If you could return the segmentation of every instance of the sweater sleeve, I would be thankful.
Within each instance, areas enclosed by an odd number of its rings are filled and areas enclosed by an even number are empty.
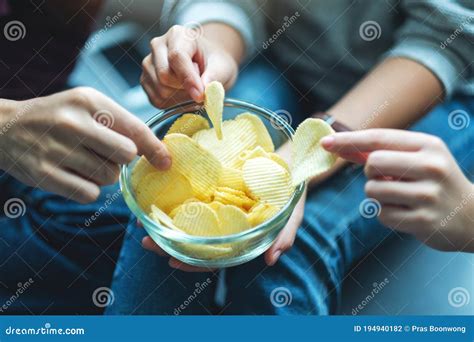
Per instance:
[[[406,13],[407,18],[396,34],[396,42],[392,49],[386,53],[384,57],[405,57],[416,61],[428,68],[434,73],[444,86],[446,97],[449,98],[455,90],[470,89],[474,87],[474,66],[473,61],[474,53],[474,2],[470,0],[453,0],[449,1],[429,0],[403,0],[402,8]]]
[[[190,0],[175,0],[164,9],[162,22],[168,27],[174,24],[183,25],[190,25],[203,24],[211,22],[222,22],[232,27],[240,34],[244,41],[245,45],[246,56],[249,57],[255,53],[257,44],[261,42],[264,35],[264,24],[262,14],[258,5],[257,0]]]

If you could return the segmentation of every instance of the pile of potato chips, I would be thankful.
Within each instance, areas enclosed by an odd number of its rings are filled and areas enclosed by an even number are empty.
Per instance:
[[[143,156],[136,164],[132,172],[131,181],[138,205],[154,220],[164,226],[197,236],[221,236],[239,233],[264,222],[276,215],[288,202],[292,196],[297,185],[309,178],[330,168],[336,159],[319,146],[319,141],[323,136],[333,133],[332,128],[319,119],[308,119],[298,127],[294,139],[292,168],[275,152],[273,143],[269,133],[259,117],[250,113],[243,113],[230,120],[222,121],[224,90],[220,83],[212,82],[205,89],[205,109],[213,125],[211,129],[207,119],[197,114],[184,114],[173,123],[163,140],[172,157],[172,167],[166,171],[156,170]]]

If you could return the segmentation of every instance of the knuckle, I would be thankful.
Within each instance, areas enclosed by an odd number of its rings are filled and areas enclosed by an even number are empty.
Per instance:
[[[75,104],[82,105],[86,105],[90,104],[92,98],[97,94],[97,90],[93,89],[95,88],[88,87],[82,86],[84,87],[78,87],[74,89],[73,88],[71,102]]]
[[[449,171],[449,166],[447,161],[443,158],[431,158],[428,163],[425,163],[422,167],[422,171],[428,175],[434,178],[443,178],[448,175]]]
[[[429,136],[428,139],[428,145],[433,148],[437,149],[441,149],[445,147],[445,144],[443,140],[436,136]]]
[[[151,39],[150,44],[150,48],[152,49],[157,47],[161,42],[161,37],[155,37]]]
[[[375,181],[369,180],[365,185],[364,190],[367,196],[372,198],[375,197],[378,189],[377,183]]]

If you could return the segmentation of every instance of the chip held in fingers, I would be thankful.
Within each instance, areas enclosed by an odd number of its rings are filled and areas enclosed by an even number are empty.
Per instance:
[[[221,237],[240,233],[266,223],[281,212],[293,198],[296,188],[303,182],[328,170],[334,164],[336,157],[322,148],[320,142],[321,138],[334,132],[331,127],[319,119],[306,119],[297,129],[292,140],[292,160],[290,165],[278,154],[266,126],[260,117],[248,112],[237,115],[232,119],[223,121],[224,89],[219,82],[211,82],[206,86],[204,105],[212,125],[202,116],[191,113],[183,114],[171,126],[163,140],[172,157],[172,167],[166,171],[155,169],[143,156],[137,161],[131,173],[131,182],[136,200],[143,211],[162,228],[200,237]],[[242,247],[231,243],[196,246],[182,241],[182,246],[191,256],[215,258],[220,256],[239,253]]]
[[[333,166],[337,159],[336,155],[325,150],[319,141],[324,137],[335,133],[331,126],[320,119],[310,118],[303,121],[298,127],[293,138],[292,151],[292,163],[291,167],[292,173],[293,185],[296,186],[305,181],[327,171]]]
[[[223,136],[222,127],[222,120],[224,104],[225,92],[223,85],[219,82],[213,81],[206,85],[204,93],[204,106],[209,117],[213,125],[217,138],[221,140]]]

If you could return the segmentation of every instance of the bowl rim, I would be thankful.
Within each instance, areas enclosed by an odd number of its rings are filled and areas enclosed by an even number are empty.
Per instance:
[[[206,237],[191,235],[181,231],[171,229],[151,219],[148,214],[143,211],[138,204],[135,199],[131,185],[128,181],[129,167],[130,163],[121,166],[120,177],[120,189],[127,205],[132,212],[142,223],[146,231],[152,227],[154,232],[164,238],[179,242],[208,245],[220,244],[234,242],[243,241],[258,236],[263,232],[272,230],[274,228],[273,223],[282,219],[284,214],[292,207],[292,211],[303,194],[305,186],[305,181],[297,186],[290,199],[272,218],[252,228],[236,234],[210,237]],[[240,100],[229,98],[225,98],[224,103],[224,107],[238,108],[243,108],[247,111],[255,111],[259,115],[266,117],[270,122],[275,122],[288,138],[293,139],[294,131],[287,121],[271,110]],[[203,105],[190,101],[186,101],[159,111],[144,123],[150,127],[161,121],[173,116],[173,112],[179,109],[193,106],[195,111],[202,111]]]

